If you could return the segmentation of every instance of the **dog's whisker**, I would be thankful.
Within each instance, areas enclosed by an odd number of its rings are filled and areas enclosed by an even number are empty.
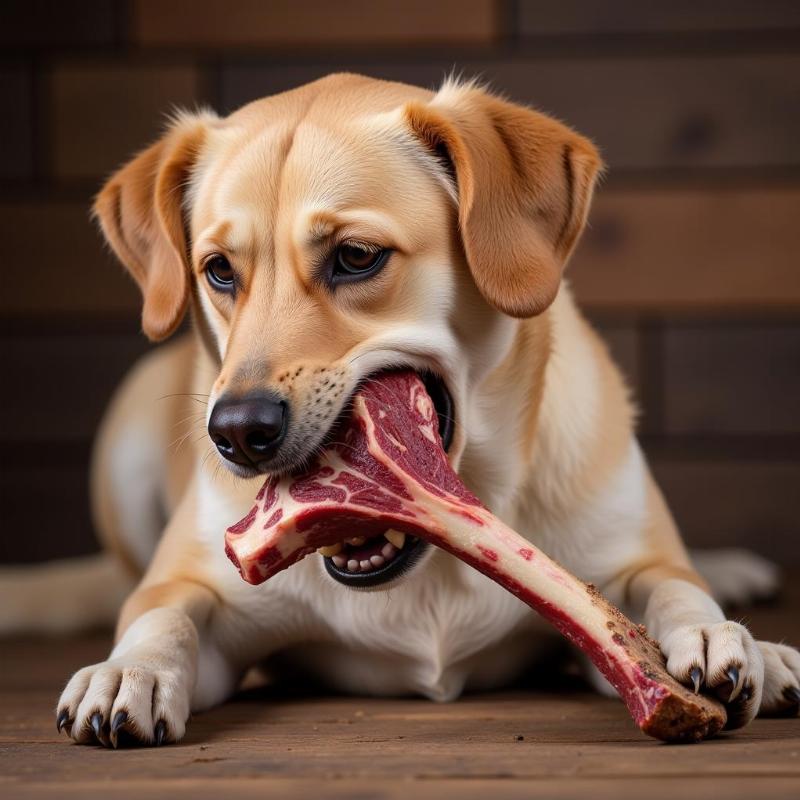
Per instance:
[[[175,428],[186,423],[191,422],[195,424],[202,420],[204,420],[205,416],[205,412],[194,412],[179,420],[174,423],[172,427]]]
[[[162,400],[179,398],[187,399],[207,407],[210,396],[211,395],[198,393],[173,393],[164,395],[157,398],[157,402]]]
[[[176,439],[168,446],[175,449],[172,452],[177,453],[190,436],[199,432],[199,428],[193,426],[184,434]],[[201,436],[194,440],[192,443],[195,444],[200,441],[206,435],[203,427]]]
[[[201,467],[205,468],[205,466],[209,458],[214,455],[215,451],[213,447],[209,447],[201,461]]]

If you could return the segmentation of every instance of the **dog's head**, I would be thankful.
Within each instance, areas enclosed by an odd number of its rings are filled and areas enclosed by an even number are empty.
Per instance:
[[[156,341],[172,334],[190,305],[205,346],[220,368],[209,401],[208,432],[229,469],[242,476],[293,469],[307,461],[321,445],[359,383],[378,370],[408,365],[425,374],[455,459],[466,445],[463,426],[452,426],[476,381],[497,365],[507,347],[509,318],[539,315],[555,298],[565,263],[583,228],[600,160],[592,144],[556,120],[495,97],[472,84],[446,83],[438,93],[353,75],[334,75],[293,91],[254,102],[222,120],[209,113],[180,115],[163,138],[112,176],[97,198],[96,212],[109,243],[143,290],[143,331]]]

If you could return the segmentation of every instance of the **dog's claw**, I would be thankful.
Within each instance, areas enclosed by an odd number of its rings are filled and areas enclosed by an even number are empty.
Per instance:
[[[115,735],[123,725],[127,722],[128,716],[127,711],[123,710],[119,710],[115,715],[111,725],[111,734]]]
[[[784,689],[783,694],[787,701],[795,705],[800,705],[800,688],[793,686],[789,686]]]
[[[126,710],[120,710],[115,714],[110,727],[110,741],[113,747],[116,749],[119,743],[118,738],[118,733],[125,725],[128,719],[128,714]]]
[[[90,720],[92,728],[98,740],[102,741],[102,735],[103,715],[100,711],[93,713]]]
[[[155,727],[155,741],[157,746],[162,745],[165,739],[166,735],[166,724],[164,720],[159,720]]]
[[[695,694],[699,694],[699,693],[703,678],[703,670],[698,666],[696,666],[691,669],[690,676],[692,682]]]
[[[732,665],[734,666],[729,667],[726,674],[732,685],[731,693],[726,702],[732,702],[739,694],[741,690],[739,686],[739,679],[740,675],[738,666]]]
[[[64,708],[58,713],[57,720],[57,729],[60,734],[61,730],[68,724],[69,720],[69,708]]]
[[[744,687],[741,691],[739,696],[740,700],[744,703],[748,702],[752,696],[752,692],[750,687]]]

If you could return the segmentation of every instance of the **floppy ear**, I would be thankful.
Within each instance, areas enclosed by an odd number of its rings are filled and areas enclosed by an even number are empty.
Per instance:
[[[138,155],[109,179],[95,200],[94,211],[105,237],[116,255],[136,280],[143,295],[142,328],[151,341],[164,339],[178,327],[185,313],[189,296],[189,245],[183,207],[185,190],[206,135],[208,117],[185,115],[177,119],[162,139]]]
[[[464,250],[474,280],[487,302],[514,317],[529,317],[544,311],[557,295],[562,270],[583,228],[601,160],[593,144],[558,121],[536,112],[500,99],[472,85],[446,84],[429,103],[411,102],[404,109],[406,120],[415,134],[454,175],[458,193],[458,218]]]

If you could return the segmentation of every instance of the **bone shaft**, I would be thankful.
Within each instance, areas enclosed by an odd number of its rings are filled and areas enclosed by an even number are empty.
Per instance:
[[[429,495],[417,500],[439,524],[435,543],[468,563],[512,592],[549,621],[567,638],[581,648],[619,692],[637,721],[646,710],[647,704],[635,679],[640,670],[623,645],[613,638],[628,635],[636,627],[621,614],[612,612],[607,601],[488,511],[474,509],[475,521],[465,515],[463,507],[445,499]]]

